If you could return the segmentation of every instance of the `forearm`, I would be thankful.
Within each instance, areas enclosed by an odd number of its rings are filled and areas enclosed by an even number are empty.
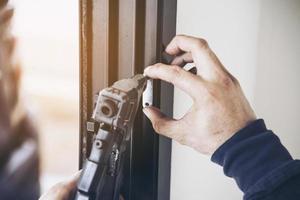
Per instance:
[[[274,194],[280,190],[285,190],[286,182],[292,185],[298,181],[299,182],[300,176],[298,176],[298,180],[295,177],[300,174],[300,161],[293,160],[293,159],[289,153],[281,143],[278,137],[271,131],[266,129],[265,125],[263,120],[257,120],[243,129],[242,129],[220,147],[212,156],[211,160],[223,166],[224,172],[226,175],[235,179],[239,187],[245,194],[245,199],[262,199],[270,198],[275,199]],[[289,191],[290,193],[294,192],[293,187],[289,187],[293,191]],[[291,182],[293,178],[295,179]],[[289,199],[285,197],[284,199]]]

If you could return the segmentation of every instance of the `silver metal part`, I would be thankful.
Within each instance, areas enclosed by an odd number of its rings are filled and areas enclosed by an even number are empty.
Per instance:
[[[110,87],[104,89],[99,93],[93,113],[92,119],[98,123],[102,122],[110,126],[114,129],[120,129],[127,134],[126,138],[129,139],[130,133],[129,131],[132,127],[137,110],[139,106],[139,102],[146,85],[147,78],[141,74],[138,74],[133,77],[128,79],[123,79],[116,82]]]
[[[146,88],[143,93],[142,102],[143,107],[145,107],[152,106],[153,104],[153,79],[148,79],[147,82]]]
[[[77,186],[76,200],[90,200],[94,199],[95,191],[98,190],[98,195],[104,198],[100,199],[117,199],[114,197],[116,190],[115,185],[110,185],[109,191],[113,191],[107,193],[103,192],[104,186],[106,184],[113,184],[112,180],[115,181],[119,180],[118,170],[120,170],[122,165],[121,161],[124,157],[124,153],[128,142],[131,136],[131,131],[140,101],[141,97],[146,85],[147,78],[141,74],[138,74],[131,78],[117,81],[113,85],[102,90],[97,97],[92,117],[90,121],[86,125],[88,131],[96,134],[90,154],[86,161],[82,174]],[[110,175],[109,179],[107,179],[107,175]],[[108,183],[105,180],[109,180]]]

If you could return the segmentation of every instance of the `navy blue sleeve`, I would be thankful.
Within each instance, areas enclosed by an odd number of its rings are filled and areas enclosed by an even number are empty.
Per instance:
[[[230,177],[234,178],[238,186],[244,193],[244,200],[250,200],[300,200],[300,161],[293,159],[285,147],[281,143],[279,139],[272,131],[267,129],[263,120],[259,119],[239,131],[216,150],[211,158],[212,161],[222,166],[225,174]]]

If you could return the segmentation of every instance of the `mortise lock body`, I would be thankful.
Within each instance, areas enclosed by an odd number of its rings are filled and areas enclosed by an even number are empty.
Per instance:
[[[122,179],[121,173],[124,161],[124,153],[131,135],[131,131],[142,94],[146,86],[147,80],[145,76],[139,74],[129,79],[124,79],[116,82],[110,87],[103,89],[96,98],[96,100],[92,116],[91,121],[86,124],[89,131],[94,133],[95,137],[93,143],[90,155],[86,160],[83,169],[77,188],[75,199],[80,200],[119,200],[120,192],[120,187]]]

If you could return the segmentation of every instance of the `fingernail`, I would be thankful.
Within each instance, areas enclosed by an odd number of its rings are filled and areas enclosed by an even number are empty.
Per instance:
[[[147,108],[146,107],[142,109],[143,113],[146,113],[147,112]]]
[[[149,66],[145,68],[144,71],[144,75],[147,74],[147,73],[151,67],[152,66]]]
[[[170,45],[167,45],[165,49],[165,52],[169,52],[170,48]]]
[[[82,172],[82,170],[80,170],[78,171],[71,176],[72,179],[78,179],[80,176]]]
[[[149,112],[147,107],[145,108],[143,108],[143,113],[149,118],[148,116]]]

